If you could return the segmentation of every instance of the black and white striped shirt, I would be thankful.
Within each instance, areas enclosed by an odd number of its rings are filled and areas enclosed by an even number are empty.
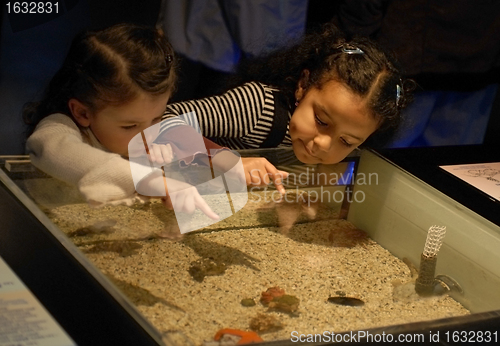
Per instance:
[[[282,93],[272,87],[256,82],[250,82],[236,88],[232,89],[221,95],[207,98],[176,103],[167,106],[160,128],[162,132],[173,127],[187,124],[198,130],[202,135],[215,141],[220,145],[236,150],[247,149],[257,149],[266,147],[269,137],[281,132],[273,130],[277,118],[284,119],[280,126],[285,125],[286,133],[281,143],[272,147],[279,148],[274,150],[245,150],[243,156],[255,156],[264,157],[279,169],[293,173],[293,177],[300,177],[300,182],[289,180],[284,182],[286,188],[299,186],[304,187],[319,181],[314,175],[316,171],[316,165],[303,165],[295,156],[291,143],[288,126],[291,116],[290,112],[285,104]],[[199,130],[195,123],[199,123]]]
[[[276,147],[291,147],[291,141],[288,126],[291,116],[290,112],[282,102],[277,102],[276,97],[280,91],[261,83],[251,82],[230,90],[221,95],[201,99],[175,103],[167,106],[163,119],[168,119],[168,122],[162,122],[161,131],[187,123],[191,126],[196,125],[195,118],[199,124],[202,136],[212,139],[220,145],[235,149],[252,149],[261,148],[271,133],[274,119],[277,111],[286,112],[286,133],[282,141]],[[182,116],[177,118],[174,116]]]

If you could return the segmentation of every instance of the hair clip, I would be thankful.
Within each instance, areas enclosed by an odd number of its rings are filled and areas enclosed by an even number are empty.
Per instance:
[[[167,54],[165,58],[166,62],[168,62],[170,64],[173,60],[173,56],[169,54]]]
[[[399,107],[399,105],[402,93],[402,88],[398,83],[396,86],[396,106]]]
[[[354,46],[350,44],[345,43],[343,44],[338,46],[337,49],[342,49],[342,52],[348,54],[364,54],[364,51],[359,48]]]

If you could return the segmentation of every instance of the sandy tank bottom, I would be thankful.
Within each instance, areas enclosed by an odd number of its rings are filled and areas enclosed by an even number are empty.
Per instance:
[[[84,204],[71,204],[44,210],[54,223],[60,227],[88,257],[135,305],[142,314],[161,332],[180,344],[200,345],[207,340],[212,340],[217,331],[224,328],[250,330],[251,321],[262,320],[273,316],[270,330],[258,333],[265,341],[290,339],[293,332],[304,334],[358,330],[469,314],[468,310],[447,295],[425,298],[418,297],[414,291],[415,272],[406,264],[370,239],[365,237],[349,222],[337,219],[334,212],[318,208],[312,211],[302,206],[244,208],[235,217],[225,220],[202,232],[194,232],[180,237],[176,230],[174,216],[158,202],[131,207],[119,206],[93,209]],[[274,286],[282,288],[287,294],[296,296],[300,301],[297,311],[292,313],[271,309],[260,302],[261,293]],[[333,296],[346,296],[362,299],[364,306],[344,306],[331,303],[327,299]],[[215,271],[194,275],[193,266],[204,261],[215,264]],[[293,226],[275,227],[284,218],[296,221]],[[241,304],[241,299],[253,298],[256,306],[246,307]]]

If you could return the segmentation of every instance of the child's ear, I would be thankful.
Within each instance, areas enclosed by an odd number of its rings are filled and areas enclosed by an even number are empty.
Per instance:
[[[73,98],[68,101],[68,107],[73,117],[78,124],[83,127],[89,127],[90,123],[90,115],[89,108],[76,99]]]
[[[300,101],[305,94],[307,88],[309,84],[309,74],[310,74],[309,70],[305,69],[301,72],[301,76],[298,82],[296,91],[295,92],[295,97],[297,101]]]

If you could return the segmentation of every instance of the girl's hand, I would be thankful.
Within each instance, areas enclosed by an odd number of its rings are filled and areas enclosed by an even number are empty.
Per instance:
[[[174,192],[170,193],[165,197],[161,199],[163,204],[169,209],[175,209],[176,212],[193,213],[196,209],[200,209],[205,215],[214,220],[218,220],[219,216],[215,213],[212,210],[198,192],[194,186],[193,186]]]
[[[245,158],[241,158],[244,168],[246,181],[247,185],[260,186],[268,185],[272,181],[277,189],[281,194],[285,194],[285,189],[282,184],[283,179],[288,178],[288,173],[284,171],[280,171],[265,158],[255,157],[249,157]]]
[[[150,161],[159,165],[163,165],[172,162],[174,155],[171,147],[170,144],[159,144],[153,143],[149,148],[149,159]]]
[[[201,196],[196,188],[188,183],[169,178],[163,177],[162,173],[157,171],[143,179],[138,185],[137,188],[141,193],[142,195],[150,197],[161,197],[163,203],[167,208],[171,209],[175,208],[175,211],[188,213],[192,213],[197,209],[199,209],[211,219],[218,220],[219,216],[212,211],[212,210]]]

